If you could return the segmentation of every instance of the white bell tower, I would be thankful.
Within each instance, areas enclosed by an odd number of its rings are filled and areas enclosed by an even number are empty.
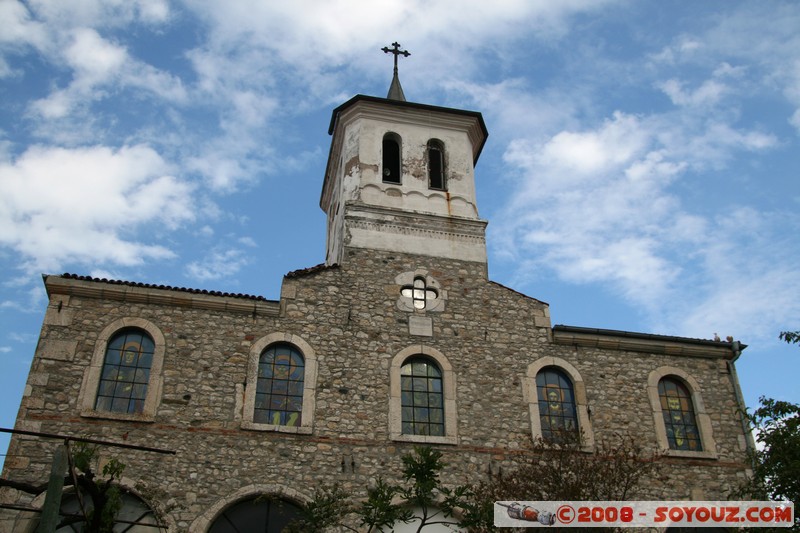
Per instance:
[[[395,71],[388,99],[358,95],[333,110],[329,131],[332,141],[320,203],[321,208],[327,213],[327,264],[341,263],[345,248],[374,249],[486,263],[485,229],[488,222],[479,218],[475,193],[474,168],[488,135],[481,113],[406,102]],[[396,60],[399,44],[395,43],[393,52]]]

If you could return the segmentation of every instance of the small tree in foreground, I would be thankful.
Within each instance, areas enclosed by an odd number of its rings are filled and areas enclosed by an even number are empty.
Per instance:
[[[800,514],[797,509],[800,504],[800,405],[785,401],[776,400],[763,396],[759,398],[760,406],[747,416],[752,428],[757,445],[751,452],[753,476],[740,490],[741,496],[774,501],[792,501],[795,505],[795,524],[791,530],[800,532]],[[800,344],[800,331],[785,331],[780,333],[779,338],[790,344]]]
[[[792,530],[800,531],[800,518],[797,511],[800,500],[800,405],[761,397],[761,406],[748,416],[753,427],[757,444],[756,449],[751,452],[753,475],[742,490],[742,494],[758,499],[777,501],[792,501],[795,505],[795,524]]]
[[[99,475],[93,469],[92,465],[95,461],[98,447],[79,442],[74,442],[70,444],[68,457],[69,467],[63,486],[74,486],[79,505],[80,514],[72,516],[63,516],[56,529],[68,526],[82,526],[84,533],[112,533],[116,517],[122,506],[122,493],[117,483],[125,468],[124,464],[113,458],[104,465]],[[0,479],[0,487],[7,486],[34,495],[43,494],[47,489],[47,484],[36,485]]]
[[[379,477],[374,487],[368,489],[367,499],[359,504],[349,503],[347,494],[337,485],[317,490],[311,502],[304,507],[301,518],[290,525],[289,531],[293,533],[321,532],[335,528],[372,533],[390,530],[397,522],[418,523],[416,531],[421,532],[425,527],[440,524],[452,524],[453,520],[448,520],[458,509],[467,506],[471,490],[465,486],[449,489],[441,484],[439,474],[446,465],[442,460],[442,452],[428,447],[414,447],[414,453],[402,456],[404,485],[389,485]],[[352,527],[348,522],[353,514],[361,528]],[[419,515],[414,514],[413,509],[419,509]]]
[[[79,499],[82,517],[64,517],[60,526],[84,522],[86,533],[112,533],[116,516],[122,506],[122,496],[120,488],[116,483],[120,478],[125,468],[124,464],[113,458],[102,467],[102,475],[104,479],[98,479],[91,466],[97,453],[97,447],[78,442],[74,448],[70,469]],[[84,495],[88,495],[91,501],[91,507],[83,503]]]
[[[658,473],[656,457],[646,455],[632,436],[601,439],[596,445],[593,453],[583,452],[581,438],[576,432],[563,434],[555,443],[538,438],[529,460],[516,469],[499,473],[480,483],[473,489],[473,498],[468,508],[464,525],[477,532],[504,531],[493,527],[494,501],[597,501],[601,500],[620,501],[638,497],[642,481]]]
[[[652,457],[646,457],[632,437],[601,441],[592,454],[582,450],[580,439],[576,434],[568,434],[555,443],[539,440],[535,443],[529,461],[515,469],[494,475],[474,485],[466,485],[450,489],[441,484],[439,474],[446,467],[440,451],[426,447],[415,447],[414,453],[403,456],[403,485],[389,485],[379,478],[375,486],[369,489],[367,499],[359,504],[350,503],[346,494],[337,486],[318,490],[304,510],[301,519],[292,524],[292,533],[321,532],[335,528],[372,533],[391,530],[399,522],[414,523],[417,532],[424,532],[426,527],[438,524],[448,524],[479,533],[501,531],[493,526],[494,501],[598,500],[623,500],[638,496],[637,490],[643,480],[656,473],[657,466]],[[359,521],[359,528],[349,525]],[[419,510],[416,516],[411,509]]]

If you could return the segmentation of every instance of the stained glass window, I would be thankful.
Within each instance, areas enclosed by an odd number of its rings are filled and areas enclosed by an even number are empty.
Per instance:
[[[122,413],[143,413],[155,346],[151,337],[141,329],[126,329],[112,337],[107,346],[104,362],[95,403],[95,410]]]
[[[405,362],[401,368],[401,386],[402,434],[414,435],[445,436],[444,419],[444,405],[442,371],[431,359],[423,357],[413,357]]]
[[[667,377],[660,380],[658,386],[659,395],[668,442],[671,449],[679,450],[702,451],[702,447],[690,393],[686,386],[676,379]]]
[[[548,367],[541,370],[536,377],[538,399],[542,436],[545,440],[557,441],[563,438],[565,432],[569,433],[576,432],[578,428],[576,406],[573,385],[565,373],[554,367]]]
[[[261,355],[259,360],[258,377],[255,400],[254,417],[254,422],[267,424],[288,426],[293,427],[301,425],[304,384],[305,361],[301,353],[291,345],[285,344],[276,344],[267,348]]]

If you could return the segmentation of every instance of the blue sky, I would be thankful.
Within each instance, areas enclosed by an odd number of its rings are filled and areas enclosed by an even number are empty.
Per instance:
[[[0,428],[13,426],[46,305],[41,273],[66,273],[277,297],[283,273],[324,262],[325,219],[318,203],[329,144],[327,129],[332,109],[355,94],[386,96],[393,63],[380,49],[398,40],[413,55],[400,59],[400,76],[408,101],[481,111],[491,134],[476,171],[480,215],[487,220],[490,278],[550,304],[553,323],[703,338],[730,335],[749,345],[737,365],[745,397],[751,407],[762,394],[800,403],[800,349],[779,342],[779,331],[800,328],[800,5],[789,1],[439,0],[368,1],[363,0],[175,0],[0,0],[0,395]],[[9,440],[0,434],[0,454]]]

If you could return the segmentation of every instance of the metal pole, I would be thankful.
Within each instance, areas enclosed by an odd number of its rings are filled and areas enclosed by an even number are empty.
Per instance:
[[[115,447],[157,453],[177,455],[175,450],[167,450],[135,445],[114,442],[102,440],[66,435],[38,432],[5,428],[0,428],[0,433],[9,433],[15,435],[23,435],[54,439],[62,439],[75,442],[83,442],[91,444],[97,444],[105,446]]]
[[[55,451],[45,499],[42,509],[40,523],[37,529],[37,533],[53,533],[59,522],[59,518],[63,487],[68,459],[68,451],[66,442],[57,447]]]

